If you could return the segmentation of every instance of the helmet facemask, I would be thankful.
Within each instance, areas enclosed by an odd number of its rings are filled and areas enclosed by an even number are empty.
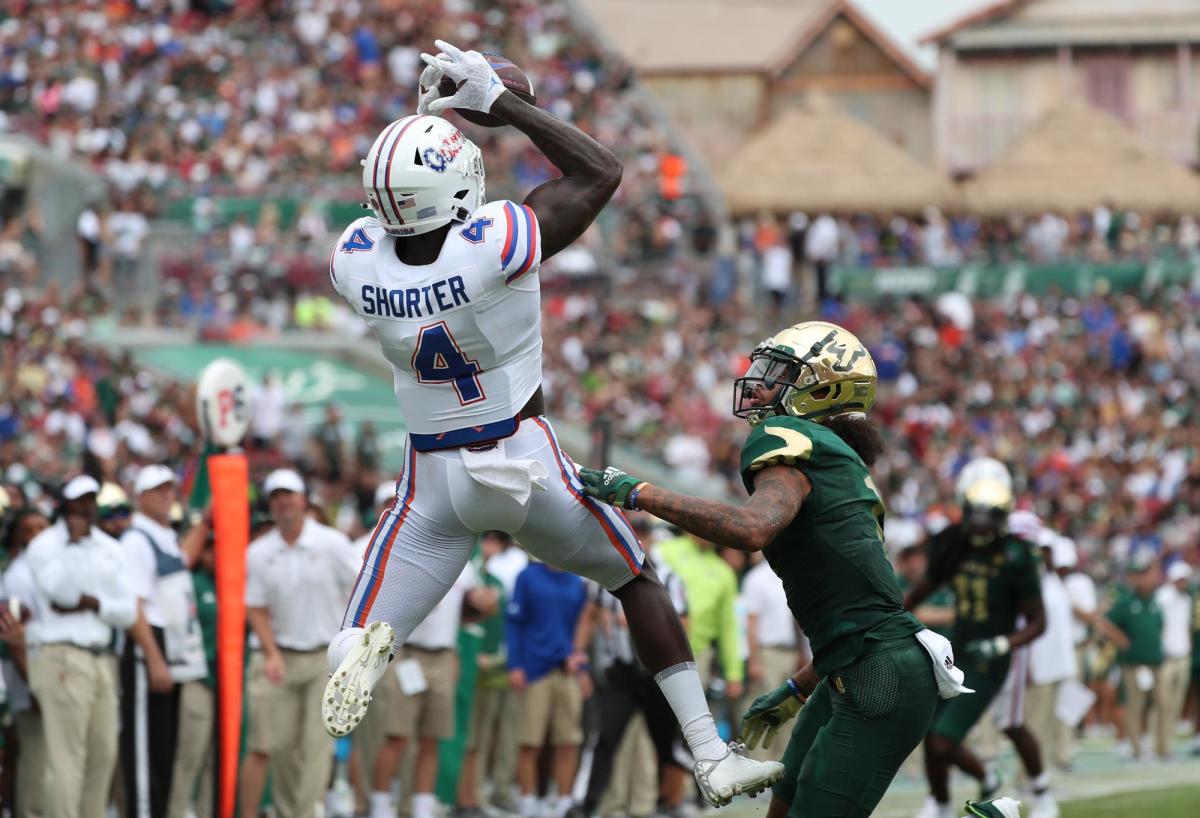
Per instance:
[[[1011,489],[1000,480],[989,478],[984,478],[968,486],[964,492],[962,503],[962,522],[963,528],[971,545],[977,547],[986,547],[1008,533],[1008,518],[1014,506],[1014,501]]]
[[[742,377],[735,380],[733,414],[756,425],[772,415],[786,414],[786,403],[794,390],[802,389],[801,380],[811,385],[815,380],[815,374],[810,366],[783,350],[767,346],[759,346],[752,355],[750,365]]]

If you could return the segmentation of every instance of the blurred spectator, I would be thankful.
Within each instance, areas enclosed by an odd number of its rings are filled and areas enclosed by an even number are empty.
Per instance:
[[[1134,556],[1129,568],[1128,586],[1120,588],[1116,600],[1107,612],[1107,619],[1123,633],[1126,640],[1118,655],[1122,687],[1125,693],[1125,723],[1127,738],[1118,748],[1118,754],[1123,757],[1143,758],[1143,741],[1150,709],[1162,691],[1159,679],[1163,656],[1162,636],[1163,616],[1154,594],[1161,581],[1154,555],[1141,552]]]
[[[166,818],[178,736],[181,684],[205,677],[207,668],[196,610],[190,567],[197,559],[209,530],[205,523],[194,526],[181,543],[171,525],[171,509],[177,501],[177,481],[174,472],[164,465],[150,464],[138,471],[134,484],[137,509],[120,541],[125,556],[126,580],[138,599],[138,619],[130,630],[120,662],[121,698],[121,762],[129,818]]]
[[[581,726],[583,699],[590,693],[585,648],[588,636],[580,626],[587,593],[582,579],[541,562],[531,562],[519,575],[508,601],[506,626],[507,660],[510,687],[519,693],[520,704],[519,749],[516,774],[520,791],[519,814],[524,818],[535,818],[539,813],[562,818],[571,805],[570,795],[576,774],[583,734]],[[557,804],[538,810],[538,758],[546,747],[552,748],[552,776],[558,795]]]
[[[808,227],[805,238],[805,257],[813,269],[816,285],[817,305],[822,304],[829,294],[828,281],[829,266],[839,257],[839,232],[837,223],[829,213],[820,213]]]
[[[203,640],[207,670],[205,678],[183,683],[179,703],[180,716],[178,739],[167,814],[168,818],[187,818],[190,812],[198,818],[214,818],[216,745],[217,599],[215,583],[214,542],[209,533],[191,574],[198,621]]]
[[[1077,677],[1072,630],[1073,614],[1069,595],[1057,570],[1065,565],[1059,564],[1066,556],[1064,548],[1058,546],[1058,535],[1045,530],[1039,542],[1043,567],[1040,575],[1042,600],[1045,613],[1045,631],[1030,644],[1029,680],[1024,705],[1025,723],[1037,740],[1044,761],[1047,765],[1061,755],[1057,743],[1061,731],[1057,708],[1062,682]]]
[[[676,718],[653,677],[637,657],[621,601],[600,586],[591,585],[587,614],[594,622],[593,634],[601,645],[601,682],[597,696],[599,732],[594,745],[584,800],[566,813],[571,818],[589,818],[597,813],[613,780],[614,769],[627,768],[631,779],[638,773],[648,770],[660,770],[664,776],[690,768],[692,761],[684,746]],[[651,777],[642,793],[634,792],[636,781],[630,780],[627,811],[630,816],[647,816],[654,812],[658,801],[659,781],[656,775]],[[682,622],[687,623],[687,598],[681,580],[664,565],[659,565],[656,572]],[[635,724],[649,735],[655,754],[647,758],[637,753],[630,735]],[[627,764],[619,764],[618,754],[630,754]],[[678,807],[679,803],[668,803],[663,806],[668,810]]]
[[[138,616],[136,598],[125,582],[125,557],[119,544],[95,527],[99,485],[92,477],[82,476],[70,480],[61,491],[60,519],[29,543],[26,559],[37,590],[36,616],[28,639],[38,650],[29,659],[30,689],[41,709],[46,747],[46,768],[52,784],[47,791],[47,814],[56,818],[104,818],[117,757],[118,719],[118,689],[113,651],[115,632],[131,627]]]
[[[247,755],[243,761],[240,780],[241,818],[256,818],[270,761],[275,808],[280,818],[306,818],[323,798],[331,769],[333,743],[324,728],[320,715],[321,698],[329,675],[325,648],[340,629],[343,612],[362,560],[343,533],[314,521],[309,515],[304,480],[292,469],[277,469],[262,484],[275,527],[249,545],[246,576],[247,621],[261,646],[261,655],[252,662],[248,692]]]
[[[120,540],[131,524],[132,508],[125,492],[117,483],[105,482],[102,486],[97,498],[98,510],[97,527],[114,539]]]
[[[747,618],[748,658],[744,701],[747,705],[756,697],[778,686],[782,680],[792,675],[804,664],[800,654],[795,619],[789,607],[781,579],[774,572],[759,551],[750,557],[753,566],[743,577],[740,596]],[[775,741],[773,746],[757,750],[753,757],[763,760],[779,760],[787,743],[781,739]]]
[[[386,673],[376,692],[386,721],[384,729],[385,741],[375,758],[369,818],[391,818],[397,813],[392,805],[392,785],[410,739],[417,739],[411,805],[412,818],[434,818],[436,806],[434,787],[437,777],[438,743],[453,736],[455,728],[455,700],[459,670],[456,652],[459,627],[467,612],[467,621],[496,612],[497,596],[483,586],[474,567],[468,564],[455,582],[430,613],[413,631],[396,655],[393,673]]]
[[[1187,695],[1191,663],[1193,602],[1188,586],[1193,570],[1184,560],[1178,560],[1171,564],[1166,573],[1166,581],[1155,593],[1156,601],[1162,613],[1162,639],[1163,659],[1158,682],[1160,690],[1155,702],[1155,731],[1156,751],[1160,759],[1169,760],[1172,756],[1176,728],[1183,711],[1183,705]]]
[[[385,727],[388,720],[381,705],[381,700],[375,703],[375,716],[360,723],[351,735],[352,747],[350,774],[357,807],[356,812],[360,814],[367,812],[373,787],[373,778],[376,756],[385,739]],[[395,500],[396,485],[389,480],[377,485],[373,498],[374,520],[381,520]],[[376,523],[372,521],[364,534],[352,543],[353,552],[365,559],[375,533]]]
[[[742,695],[744,674],[741,639],[736,619],[737,579],[729,565],[716,554],[714,545],[684,534],[658,543],[654,554],[656,561],[668,566],[681,580],[686,593],[689,614],[688,635],[701,677],[707,686],[713,677],[715,659],[725,684],[725,696],[734,701]]]
[[[12,814],[18,818],[34,818],[45,814],[47,775],[46,743],[41,709],[36,706],[29,687],[28,623],[40,618],[39,596],[26,556],[26,549],[30,542],[51,524],[37,509],[27,508],[13,512],[3,527],[5,555],[8,561],[1,580],[3,598],[7,600],[6,609],[0,613],[0,636],[7,653],[2,662],[7,707],[14,721],[18,754],[15,767],[15,804]],[[21,607],[14,617],[14,600]],[[13,763],[10,755],[5,763]]]
[[[482,818],[484,798],[483,791],[484,780],[491,775],[491,805],[501,808],[511,806],[511,790],[515,772],[518,709],[515,694],[509,690],[506,670],[507,658],[505,626],[507,603],[503,582],[484,568],[483,584],[497,593],[496,612],[478,623],[483,632],[477,656],[478,673],[457,796],[458,818]],[[480,539],[480,548],[485,567],[508,549],[521,550],[514,546],[510,535],[499,531],[485,531]]]

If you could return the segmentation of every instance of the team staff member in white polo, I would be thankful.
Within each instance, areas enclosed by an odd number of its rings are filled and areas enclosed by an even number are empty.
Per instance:
[[[391,670],[381,681],[377,690],[384,706],[386,742],[376,755],[369,818],[391,818],[397,814],[391,805],[391,786],[410,739],[417,738],[417,755],[413,773],[412,818],[434,818],[436,806],[435,787],[439,741],[453,736],[455,728],[455,702],[459,668],[456,650],[460,625],[467,605],[472,619],[485,618],[496,611],[498,598],[495,592],[483,586],[473,566],[469,562],[454,584],[426,618],[414,630],[400,650]]]
[[[242,818],[256,818],[268,767],[271,763],[275,806],[278,818],[307,818],[327,788],[333,747],[321,721],[321,698],[329,675],[325,648],[340,629],[342,616],[363,559],[345,535],[310,518],[303,479],[292,469],[278,469],[266,477],[263,488],[275,526],[251,544],[247,553],[246,616],[262,647],[261,661],[252,669],[249,691],[247,752],[240,779]]]
[[[781,580],[758,551],[750,556],[754,566],[746,573],[740,594],[747,616],[747,632],[750,654],[747,676],[746,694],[739,712],[744,712],[753,699],[774,688],[780,680],[792,675],[802,666],[797,635],[798,629],[790,612]],[[752,757],[761,760],[777,760],[781,758],[787,743],[778,739],[772,746],[759,748],[751,752]]]
[[[1155,596],[1163,615],[1162,641],[1164,658],[1161,668],[1155,708],[1155,733],[1156,751],[1160,759],[1171,759],[1177,722],[1182,715],[1187,694],[1191,664],[1193,602],[1188,590],[1188,583],[1194,571],[1188,563],[1180,559],[1173,563],[1167,571],[1165,583],[1156,590]]]
[[[149,465],[141,469],[134,482],[135,511],[120,542],[126,556],[128,582],[138,598],[138,619],[130,630],[120,662],[121,700],[121,764],[127,818],[166,818],[178,736],[181,684],[205,677],[207,669],[189,568],[197,560],[209,528],[204,522],[192,527],[181,543],[170,523],[171,510],[178,497],[176,474],[165,465]]]
[[[42,710],[50,786],[47,793],[47,818],[104,818],[117,752],[118,713],[114,631],[132,627],[137,615],[136,599],[125,580],[126,565],[120,544],[96,528],[98,482],[82,475],[69,481],[62,491],[59,520],[29,543],[26,560],[35,582],[40,616],[30,625],[30,687]]]

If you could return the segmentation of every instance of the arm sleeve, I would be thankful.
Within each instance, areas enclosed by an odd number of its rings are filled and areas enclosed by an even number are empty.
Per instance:
[[[1106,617],[1110,622],[1121,630],[1126,632],[1126,623],[1128,606],[1127,602],[1128,598],[1125,594],[1118,596],[1111,607],[1107,612]]]
[[[526,594],[527,574],[523,572],[517,577],[512,596],[507,604],[505,638],[507,646],[506,664],[509,670],[525,668],[524,657],[524,632],[528,614],[524,602]]]
[[[499,204],[496,227],[500,251],[500,268],[506,284],[512,285],[539,269],[541,258],[540,228],[535,214],[529,206],[505,201]]]
[[[742,660],[741,637],[736,615],[736,582],[731,575],[723,596],[717,640],[722,669],[727,681],[742,681],[744,677],[744,669]]]

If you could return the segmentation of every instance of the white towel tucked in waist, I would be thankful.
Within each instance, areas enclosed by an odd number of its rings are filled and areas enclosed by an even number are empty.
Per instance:
[[[484,451],[472,451],[466,447],[461,450],[462,461],[469,475],[480,484],[508,495],[522,505],[527,503],[535,486],[540,490],[546,489],[539,481],[548,476],[548,471],[540,461],[532,459],[508,459],[505,454],[505,441],[496,441],[495,447]]]
[[[940,697],[944,699],[954,698],[962,693],[972,693],[976,691],[963,686],[964,672],[955,666],[951,641],[928,629],[924,629],[915,635],[930,657],[933,665]]]

